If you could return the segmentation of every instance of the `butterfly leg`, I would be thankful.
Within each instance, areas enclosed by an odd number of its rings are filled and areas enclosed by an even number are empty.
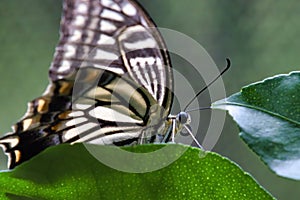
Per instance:
[[[176,119],[173,119],[172,122],[172,129],[171,142],[174,143],[175,143],[175,139],[176,129]]]
[[[142,144],[146,143],[145,140],[145,131],[142,131],[141,136],[139,139],[139,140],[138,144],[142,145]]]
[[[192,133],[192,132],[188,126],[187,125],[183,125],[186,130],[188,133],[192,138],[195,143],[196,143],[198,147],[204,151],[205,151],[205,150],[195,137]]]

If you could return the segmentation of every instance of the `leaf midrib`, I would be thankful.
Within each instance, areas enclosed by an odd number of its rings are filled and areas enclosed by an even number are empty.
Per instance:
[[[268,114],[282,119],[294,124],[298,126],[300,126],[300,122],[298,122],[294,120],[288,118],[280,114],[275,113],[259,107],[247,104],[246,104],[231,102],[226,101],[226,102],[219,104],[220,105],[229,105],[245,107],[260,111]]]

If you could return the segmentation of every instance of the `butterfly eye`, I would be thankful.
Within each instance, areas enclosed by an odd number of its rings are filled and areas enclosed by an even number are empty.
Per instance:
[[[176,118],[179,123],[182,124],[189,124],[191,122],[191,118],[189,114],[185,112],[180,112],[177,116]]]

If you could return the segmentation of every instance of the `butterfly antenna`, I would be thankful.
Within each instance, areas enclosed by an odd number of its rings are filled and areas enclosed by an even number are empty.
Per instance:
[[[225,69],[222,70],[221,73],[208,84],[197,93],[190,101],[186,106],[184,109],[185,112],[186,110],[197,97],[204,91],[209,87],[220,77],[230,68],[231,64],[231,62],[229,58],[226,58],[227,63],[227,67],[226,65]]]
[[[199,107],[201,108],[197,108],[184,111],[188,113],[196,111],[209,110],[212,108],[210,107]]]

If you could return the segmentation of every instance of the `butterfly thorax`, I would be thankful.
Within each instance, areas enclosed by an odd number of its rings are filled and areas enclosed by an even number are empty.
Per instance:
[[[191,118],[189,114],[185,112],[181,112],[176,115],[169,115],[166,119],[164,123],[158,133],[157,142],[170,142],[168,141],[174,142],[174,138],[176,134],[177,133],[190,124],[191,120]]]

